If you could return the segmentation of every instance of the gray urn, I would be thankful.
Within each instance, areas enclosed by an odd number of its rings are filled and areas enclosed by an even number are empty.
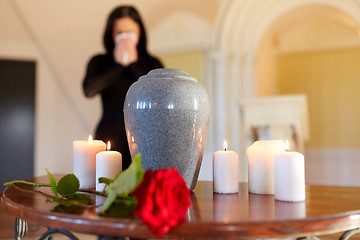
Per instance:
[[[130,87],[126,96],[124,106],[124,114],[126,131],[131,155],[133,158],[139,151],[142,155],[142,167],[145,169],[176,168],[184,178],[188,187],[192,190],[195,188],[205,148],[209,122],[209,100],[205,89],[192,77],[183,71],[174,69],[156,69],[141,77]]]

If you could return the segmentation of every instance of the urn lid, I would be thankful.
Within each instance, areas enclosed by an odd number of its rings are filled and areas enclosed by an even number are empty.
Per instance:
[[[143,80],[158,79],[166,79],[185,80],[190,81],[197,82],[196,78],[192,77],[189,75],[184,71],[176,69],[164,68],[160,68],[152,70],[148,73],[149,74],[144,75],[139,78],[139,81]]]

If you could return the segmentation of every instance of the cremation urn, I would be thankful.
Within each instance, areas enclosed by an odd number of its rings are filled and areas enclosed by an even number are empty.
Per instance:
[[[150,71],[148,74],[143,76],[129,88],[124,105],[124,112],[126,132],[131,156],[134,157],[136,153],[141,153],[142,157],[142,167],[145,169],[176,168],[184,178],[188,186],[192,191],[196,184],[204,152],[209,122],[209,101],[205,88],[198,84],[196,79],[190,76],[184,71],[173,69],[166,69],[162,68]]]

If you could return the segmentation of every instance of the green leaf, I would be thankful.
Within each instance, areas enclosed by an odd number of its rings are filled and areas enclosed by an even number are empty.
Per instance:
[[[52,211],[53,212],[66,213],[80,215],[84,213],[85,207],[80,205],[64,205],[60,203],[61,204],[56,205]]]
[[[21,183],[34,186],[41,187],[51,187],[50,184],[48,184],[36,183],[27,181],[19,180],[15,180],[13,181],[4,183],[3,185],[5,186],[12,185],[17,183]]]
[[[104,216],[116,217],[119,218],[123,217],[127,217],[131,215],[135,209],[137,203],[135,199],[133,198],[127,197],[129,198],[125,198],[119,199],[117,198],[105,213]]]
[[[117,197],[123,198],[127,196],[135,190],[142,180],[145,172],[141,167],[141,154],[139,153],[135,155],[129,168],[124,171],[120,172],[116,178],[109,186],[107,192],[108,192],[108,196],[101,209],[100,212],[102,214],[111,206]]]
[[[57,189],[56,181],[54,177],[52,175],[48,169],[46,169],[46,170],[48,174],[49,179],[51,188],[55,195],[54,197],[54,201],[57,202],[59,201]]]
[[[106,210],[108,210],[113,203],[116,198],[117,197],[115,192],[114,191],[110,191],[108,194],[108,195],[104,203],[101,208],[99,213],[102,214],[104,214]]]
[[[64,196],[71,196],[75,194],[79,189],[80,184],[78,178],[73,174],[68,174],[66,175],[60,179],[57,185],[57,189],[58,193]]]
[[[75,201],[79,204],[86,205],[92,204],[93,202],[93,200],[92,200],[90,195],[88,194],[76,193],[71,196],[67,197],[67,200],[70,201]]]
[[[99,183],[105,183],[107,185],[111,184],[113,181],[113,180],[108,178],[102,177],[101,177],[98,179]]]

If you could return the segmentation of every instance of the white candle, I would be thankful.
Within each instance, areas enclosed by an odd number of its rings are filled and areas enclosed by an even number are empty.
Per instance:
[[[248,177],[249,189],[250,193],[261,194],[274,194],[274,167],[273,163],[274,155],[277,153],[285,152],[285,146],[283,140],[265,140],[254,142],[251,146],[247,148],[248,164]]]
[[[213,154],[213,191],[217,193],[225,193],[223,194],[232,193],[237,193],[238,191],[239,166],[238,155],[236,152],[227,150],[227,143],[228,142],[224,141],[224,151],[218,151]]]
[[[114,179],[118,173],[122,170],[122,156],[120,152],[116,151],[110,151],[110,142],[108,142],[107,149],[107,151],[103,151],[96,154],[96,191],[103,191],[105,186],[105,184],[103,183],[99,183],[98,180],[100,177],[111,178],[109,179]]]
[[[84,140],[79,140],[73,141],[73,171],[76,176],[80,182],[80,188],[95,188],[96,181],[95,176],[96,178],[96,155],[98,152],[106,150],[106,145],[103,141],[97,140],[93,140],[90,134],[88,141]]]
[[[274,160],[274,181],[275,195],[275,199],[282,201],[305,201],[305,181],[304,158],[303,154],[296,152],[283,152],[275,155]]]

